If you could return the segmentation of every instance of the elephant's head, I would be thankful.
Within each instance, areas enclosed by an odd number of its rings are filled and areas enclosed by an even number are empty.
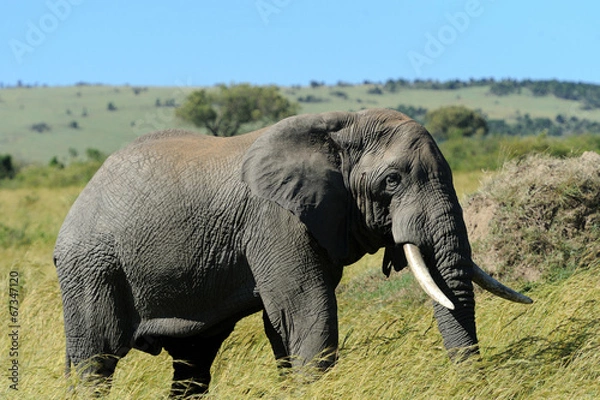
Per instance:
[[[243,178],[254,194],[273,201],[297,215],[320,245],[326,250],[333,262],[347,264],[355,261],[367,252],[372,253],[384,247],[383,272],[389,275],[391,268],[398,270],[408,265],[423,288],[434,300],[435,315],[446,346],[452,358],[477,352],[477,340],[475,327],[473,281],[496,294],[511,300],[528,303],[530,299],[501,285],[474,264],[461,209],[453,186],[451,170],[434,141],[426,129],[402,113],[384,109],[351,113],[336,112],[292,117],[273,125],[254,143],[246,155],[243,167]]]

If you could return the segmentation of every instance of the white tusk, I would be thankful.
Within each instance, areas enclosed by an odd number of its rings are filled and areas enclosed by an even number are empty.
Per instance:
[[[493,278],[474,263],[473,264],[474,273],[472,280],[474,282],[484,289],[502,298],[515,302],[527,304],[533,303],[532,299],[504,285]]]
[[[448,309],[452,310],[456,309],[454,305],[444,294],[436,284],[430,274],[418,247],[412,244],[405,244],[403,247],[409,267],[411,271],[422,288],[432,299]]]

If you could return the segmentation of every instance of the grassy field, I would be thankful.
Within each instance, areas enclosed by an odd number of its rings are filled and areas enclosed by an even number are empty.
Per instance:
[[[381,254],[375,254],[347,268],[338,292],[340,327],[340,362],[321,379],[309,385],[279,377],[258,314],[240,322],[220,353],[213,368],[214,379],[209,398],[222,399],[254,398],[281,399],[600,399],[600,260],[596,257],[567,278],[536,285],[512,282],[536,300],[533,306],[517,305],[477,292],[477,322],[482,351],[481,360],[455,366],[448,361],[433,316],[431,305],[409,275],[403,272],[386,279],[381,272]],[[30,167],[0,186],[0,276],[5,309],[0,330],[1,399],[70,399],[78,396],[66,392],[70,382],[64,378],[64,338],[60,294],[51,255],[55,238],[66,213],[97,164],[73,163],[63,170]],[[156,107],[156,100],[182,102],[190,88],[147,88],[140,91],[132,87],[76,86],[68,87],[0,90],[0,154],[10,153],[18,160],[46,164],[54,155],[67,162],[83,158],[87,147],[110,153],[147,131],[185,125],[174,118],[173,107]],[[366,107],[395,107],[402,104],[432,108],[455,103],[481,109],[491,118],[513,118],[517,112],[552,118],[558,113],[600,121],[600,111],[582,111],[579,103],[550,97],[533,97],[524,89],[522,94],[500,97],[486,95],[487,88],[469,88],[451,91],[403,90],[396,93],[369,94],[370,84],[350,87],[282,88],[282,92],[292,100],[313,96],[324,101],[302,103],[302,112],[319,112],[331,110],[356,110]],[[597,138],[589,136],[560,141],[542,137],[513,140],[502,138],[442,143],[442,150],[453,166],[457,190],[462,201],[479,188],[484,170],[496,169],[507,159],[518,159],[531,150],[560,156],[600,148]],[[163,353],[156,358],[133,350],[119,365],[110,399],[164,399],[168,393],[171,372],[170,359]],[[10,388],[12,360],[18,360],[18,392]],[[52,130],[41,133],[30,130],[30,125],[45,122]],[[17,350],[11,350],[13,328],[18,330]],[[11,286],[11,277],[18,277],[18,286]],[[70,147],[77,150],[79,157],[69,155]],[[118,110],[107,110],[110,101]],[[76,120],[78,129],[69,126]],[[335,92],[344,91],[345,98]]]
[[[241,322],[223,347],[213,367],[214,381],[208,398],[221,399],[257,398],[302,399],[594,399],[600,398],[600,267],[600,259],[566,279],[549,284],[535,285],[527,294],[536,300],[532,306],[518,305],[478,292],[476,312],[482,355],[480,360],[456,365],[450,363],[444,351],[429,302],[407,273],[395,273],[387,280],[381,272],[381,253],[365,258],[347,269],[338,291],[341,347],[339,364],[313,384],[300,384],[292,378],[279,378],[259,316],[254,315]],[[4,305],[10,302],[10,277],[18,275],[18,316],[18,357],[8,356],[12,345],[9,309],[5,308],[0,336],[0,357],[3,372],[0,387],[0,399],[68,399],[77,397],[67,392],[68,381],[64,377],[64,337],[60,296],[52,258],[53,243],[61,222],[81,187],[0,189],[0,275]],[[167,397],[171,371],[169,358],[163,353],[155,358],[133,350],[119,365],[110,399],[162,399]],[[460,195],[473,191],[478,185],[480,173],[457,174],[455,180]],[[18,359],[18,392],[10,388],[11,359]]]
[[[63,87],[10,88],[0,90],[0,154],[12,154],[16,160],[46,164],[54,156],[65,162],[71,159],[69,148],[75,149],[79,154],[84,154],[86,148],[94,148],[106,153],[113,152],[143,133],[171,127],[192,127],[175,118],[173,107],[156,107],[157,98],[163,106],[169,99],[176,104],[182,103],[193,87],[158,87],[138,88],[126,86],[68,86]],[[461,104],[473,109],[480,109],[491,118],[514,119],[517,113],[528,113],[533,117],[544,117],[553,118],[558,114],[600,121],[600,109],[589,111],[582,110],[579,102],[559,99],[553,96],[534,97],[527,89],[518,94],[499,97],[488,94],[488,87],[477,87],[447,90],[404,89],[395,93],[369,94],[374,85],[359,85],[348,87],[329,86],[290,88],[282,87],[282,93],[293,101],[311,96],[322,101],[301,103],[301,113],[309,113],[336,110],[357,110],[376,107],[396,107],[401,104],[435,109],[441,106]],[[47,123],[51,130],[40,133],[30,129],[33,124]],[[116,107],[115,111],[108,111],[109,102]],[[70,127],[75,121],[77,128]]]

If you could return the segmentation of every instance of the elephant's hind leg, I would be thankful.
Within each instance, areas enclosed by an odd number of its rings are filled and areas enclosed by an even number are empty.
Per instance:
[[[205,337],[201,335],[183,338],[171,337],[162,337],[163,347],[166,349],[173,359],[174,372],[171,393],[171,397],[197,395],[206,393],[211,379],[210,369],[221,345],[233,330],[234,325],[226,328],[219,333],[209,337]]]
[[[86,386],[92,385],[93,391],[103,394],[109,391],[112,381],[112,377],[119,359],[125,356],[130,349],[135,317],[132,308],[131,291],[123,278],[122,273],[115,264],[99,264],[92,267],[86,266],[90,272],[85,275],[72,273],[78,269],[63,268],[58,272],[63,296],[63,308],[65,324],[67,366],[69,370],[71,363]]]

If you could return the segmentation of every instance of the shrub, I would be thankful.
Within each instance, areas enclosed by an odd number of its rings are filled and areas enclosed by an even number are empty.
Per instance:
[[[426,127],[435,138],[439,140],[445,140],[453,137],[472,136],[483,136],[487,134],[488,130],[488,126],[484,117],[478,112],[462,106],[447,106],[428,112],[425,116]]]
[[[0,155],[0,179],[11,179],[15,177],[16,171],[15,167],[13,164],[11,155]]]
[[[51,129],[51,127],[47,124],[43,122],[42,123],[38,123],[34,124],[31,125],[30,129],[39,133],[42,133],[46,131],[50,131]]]
[[[106,155],[100,151],[96,149],[92,148],[87,148],[86,151],[86,155],[88,159],[88,160],[96,162],[102,162],[106,159]]]
[[[383,94],[383,90],[378,86],[374,86],[374,87],[368,89],[367,92],[368,94],[375,95],[381,95]]]
[[[317,96],[311,95],[307,95],[304,97],[298,97],[297,100],[299,102],[312,103],[316,103],[325,102],[328,100]]]
[[[330,91],[330,95],[337,97],[338,97],[345,100],[348,99],[348,96],[346,92],[339,90],[335,90],[331,92]]]
[[[146,87],[132,87],[132,90],[135,96],[139,95],[141,92],[148,91],[148,88]]]
[[[575,158],[559,158],[542,155],[529,156],[521,160],[507,163],[501,171],[484,181],[480,190],[469,200],[465,210],[465,217],[476,255],[484,268],[497,274],[532,281],[544,280],[553,281],[569,276],[573,271],[600,257],[600,154],[586,151],[582,156]]]
[[[63,162],[59,161],[57,156],[55,156],[50,160],[49,165],[49,167],[60,169],[62,169],[66,166],[65,165]]]

